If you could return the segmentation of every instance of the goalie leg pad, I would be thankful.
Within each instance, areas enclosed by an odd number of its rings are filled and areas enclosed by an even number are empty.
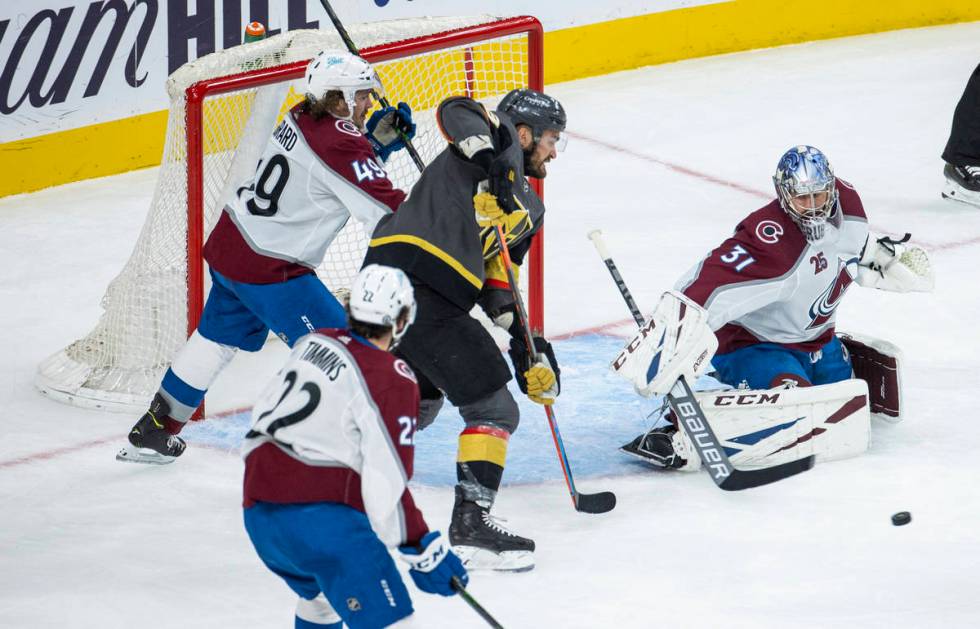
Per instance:
[[[732,464],[741,469],[768,467],[815,454],[819,462],[848,458],[866,451],[870,443],[870,420],[867,384],[862,380],[850,379],[838,383],[809,387],[761,390],[741,390],[697,393],[697,398]],[[687,452],[693,452],[693,444],[685,443]],[[697,459],[696,455],[692,458],[685,456],[693,464]]]
[[[868,336],[848,333],[839,333],[839,338],[849,353],[854,376],[867,382],[870,396],[870,411],[876,417],[892,423],[896,423],[902,420],[902,411],[901,407],[902,393],[901,366],[903,358],[901,350],[895,344]]]

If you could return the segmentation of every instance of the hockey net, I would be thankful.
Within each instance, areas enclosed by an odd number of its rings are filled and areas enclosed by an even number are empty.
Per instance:
[[[301,80],[307,61],[322,49],[345,49],[340,37],[333,31],[297,30],[204,56],[177,69],[167,81],[170,104],[164,152],[150,209],[129,261],[108,287],[102,300],[104,313],[91,333],[45,360],[39,367],[35,385],[45,394],[74,405],[124,411],[143,411],[177,350],[196,327],[207,290],[207,275],[200,249],[220,215],[227,193],[250,177],[272,130],[288,109],[302,98]],[[363,55],[376,66],[390,101],[410,103],[418,129],[413,142],[425,164],[446,147],[434,119],[435,106],[449,95],[467,95],[493,105],[509,90],[524,86],[542,89],[542,33],[539,21],[529,17],[500,19],[485,16],[466,18],[421,18],[350,26],[349,33]],[[352,219],[332,244],[318,274],[331,291],[347,287],[360,267],[369,237],[358,222]],[[534,329],[541,329],[541,237],[537,237],[524,273],[524,288]],[[420,174],[406,151],[398,151],[385,166],[394,185],[409,192]]]

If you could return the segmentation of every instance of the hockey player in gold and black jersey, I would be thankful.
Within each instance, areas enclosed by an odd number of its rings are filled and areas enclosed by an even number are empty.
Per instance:
[[[508,92],[494,112],[468,97],[451,97],[440,104],[436,118],[449,146],[428,165],[409,197],[394,214],[382,218],[374,232],[365,261],[402,268],[412,280],[418,305],[418,316],[396,351],[418,375],[421,395],[420,429],[432,422],[446,397],[457,407],[466,425],[459,438],[456,496],[449,536],[452,545],[469,569],[523,571],[533,568],[534,542],[504,529],[489,513],[501,481],[508,441],[520,422],[518,407],[506,386],[512,373],[490,334],[469,312],[478,303],[493,321],[512,335],[510,355],[521,390],[537,403],[551,404],[559,391],[559,369],[550,345],[544,338],[534,338],[540,361],[531,365],[515,313],[513,299],[499,257],[493,227],[502,224],[514,263],[522,263],[533,236],[542,225],[545,207],[524,176],[546,177],[547,165],[562,147],[566,116],[558,100],[528,88]]]

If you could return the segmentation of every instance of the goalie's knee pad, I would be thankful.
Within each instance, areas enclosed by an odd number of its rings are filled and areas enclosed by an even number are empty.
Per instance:
[[[483,424],[492,424],[502,428],[511,434],[515,432],[519,423],[519,407],[507,387],[502,387],[489,395],[470,404],[460,405],[459,410],[467,426]]]
[[[844,333],[837,334],[850,355],[851,364],[855,377],[868,382],[870,410],[875,417],[894,423],[902,419],[901,409],[902,387],[901,375],[902,351],[892,343],[864,335]]]

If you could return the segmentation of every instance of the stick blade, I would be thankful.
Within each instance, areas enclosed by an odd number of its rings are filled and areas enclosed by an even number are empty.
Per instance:
[[[606,491],[593,494],[588,494],[576,493],[575,498],[575,504],[576,510],[580,512],[596,514],[608,512],[615,508],[616,504],[616,497],[614,493]]]
[[[766,485],[807,471],[813,467],[815,462],[814,454],[806,457],[771,467],[755,470],[735,470],[717,486],[727,491],[736,491]]]

